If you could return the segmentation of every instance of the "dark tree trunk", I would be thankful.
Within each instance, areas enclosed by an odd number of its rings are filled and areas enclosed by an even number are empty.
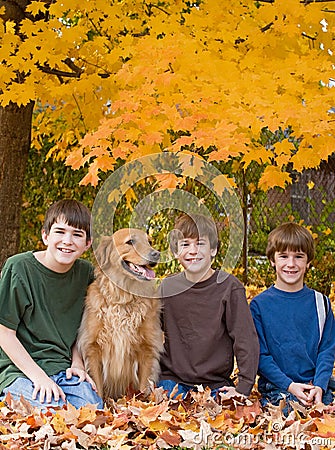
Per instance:
[[[19,107],[18,105],[12,103],[4,108],[0,107],[0,268],[9,256],[17,253],[20,241],[20,216],[22,200],[22,191],[28,156],[31,143],[31,136],[32,116],[34,103],[30,102],[28,105]]]

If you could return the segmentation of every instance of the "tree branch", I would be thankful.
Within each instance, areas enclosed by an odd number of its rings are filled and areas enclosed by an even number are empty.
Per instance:
[[[335,0],[300,0],[300,3],[307,5],[311,3],[326,3],[330,2],[335,1]]]
[[[302,32],[302,36],[307,38],[313,41],[317,40],[315,39],[317,38],[309,35],[308,36],[306,32]]]
[[[261,27],[261,32],[264,32],[270,29],[274,23],[275,22],[271,22],[265,26],[262,28]]]
[[[49,66],[45,65],[43,66],[39,64],[37,64],[37,67],[44,73],[51,74],[49,75],[54,75],[59,77],[74,78],[79,78],[80,76],[80,74],[73,72],[67,72],[56,69],[50,68]]]

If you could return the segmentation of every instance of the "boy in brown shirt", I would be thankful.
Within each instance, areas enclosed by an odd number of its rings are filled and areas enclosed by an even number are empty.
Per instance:
[[[160,291],[163,305],[163,327],[165,335],[165,346],[161,361],[161,378],[158,384],[170,393],[178,385],[177,394],[184,395],[197,385],[211,388],[213,397],[220,390],[248,396],[254,384],[258,364],[259,350],[258,340],[243,286],[234,276],[222,271],[213,269],[211,265],[218,248],[217,230],[214,222],[206,216],[182,214],[176,221],[175,228],[170,235],[170,248],[185,270],[163,280]],[[238,366],[238,383],[236,388],[231,378],[234,367],[234,356]]]

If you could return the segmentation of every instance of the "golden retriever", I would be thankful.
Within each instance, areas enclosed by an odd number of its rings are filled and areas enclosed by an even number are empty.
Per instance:
[[[86,369],[97,385],[97,391],[104,400],[111,398],[116,399],[126,394],[128,387],[148,394],[150,390],[150,380],[157,381],[159,370],[159,357],[162,350],[162,334],[160,326],[160,301],[155,296],[155,275],[151,268],[159,261],[160,253],[151,247],[146,233],[138,229],[130,228],[117,230],[112,236],[103,237],[95,253],[98,265],[95,270],[95,280],[88,289],[82,321],[78,334],[78,347],[83,357]]]

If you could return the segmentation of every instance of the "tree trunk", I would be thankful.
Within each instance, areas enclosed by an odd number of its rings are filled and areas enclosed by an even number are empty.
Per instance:
[[[12,103],[4,108],[0,107],[0,269],[8,257],[18,252],[20,240],[20,216],[22,200],[22,191],[28,156],[31,143],[31,136],[32,116],[34,103],[30,102],[28,105],[19,107],[17,104]]]

